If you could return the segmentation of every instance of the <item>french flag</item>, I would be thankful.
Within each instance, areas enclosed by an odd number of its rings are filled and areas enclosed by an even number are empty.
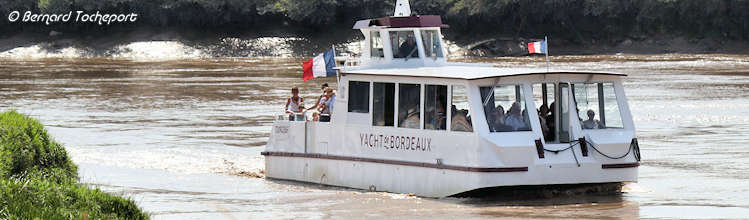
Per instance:
[[[322,77],[335,76],[336,74],[335,70],[333,69],[335,66],[334,50],[332,49],[315,57],[314,58],[302,63],[303,71],[303,80],[306,81],[316,77]]]
[[[547,52],[547,42],[545,41],[538,41],[540,42],[536,42],[528,43],[528,50],[529,54],[539,53],[540,54],[546,54]]]

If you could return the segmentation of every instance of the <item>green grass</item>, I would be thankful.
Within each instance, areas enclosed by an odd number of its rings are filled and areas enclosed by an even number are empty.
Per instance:
[[[36,120],[14,111],[0,113],[0,219],[149,219],[148,215],[139,209],[132,200],[109,194],[78,183],[77,167],[70,159],[62,145],[52,139],[42,125]]]

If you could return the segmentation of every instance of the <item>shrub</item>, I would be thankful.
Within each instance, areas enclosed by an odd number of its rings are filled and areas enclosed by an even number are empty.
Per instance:
[[[9,111],[0,114],[0,177],[5,178],[14,178],[23,177],[27,175],[36,175],[53,178],[59,182],[65,181],[65,179],[77,179],[77,166],[71,161],[62,145],[51,139],[47,132],[40,123],[36,120],[14,111]]]
[[[77,183],[77,166],[71,161],[62,145],[51,138],[48,133],[38,121],[15,111],[0,113],[0,219],[149,219],[148,215],[140,210],[132,200],[109,194],[97,189],[92,189],[85,185]]]

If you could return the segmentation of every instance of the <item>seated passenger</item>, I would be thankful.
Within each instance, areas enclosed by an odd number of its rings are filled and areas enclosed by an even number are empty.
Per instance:
[[[412,108],[408,109],[406,114],[400,119],[400,122],[399,127],[411,128],[415,128],[418,129],[419,127],[419,119],[420,113],[416,110],[416,106]]]
[[[443,103],[439,102],[438,103],[436,109],[432,113],[433,115],[429,124],[429,129],[440,130],[444,130],[446,126],[446,117],[444,109],[445,109],[445,105]]]
[[[496,111],[492,111],[494,120],[491,127],[494,131],[502,131],[500,132],[508,131],[512,131],[512,127],[509,126],[505,124],[505,117],[506,119],[504,108],[500,105],[498,105],[495,110]]]
[[[411,33],[407,35],[407,40],[400,45],[398,51],[396,58],[409,58],[418,57],[418,47],[417,49],[415,38],[413,33]]]
[[[520,107],[520,105],[518,102],[514,102],[508,112],[508,114],[505,119],[505,124],[510,127],[515,131],[519,130],[525,126],[524,120],[522,114]]]
[[[588,110],[587,112],[588,120],[583,121],[583,128],[586,129],[603,129],[606,127],[599,121],[594,119],[595,117],[595,112],[592,110]]]
[[[327,89],[326,87],[324,94],[324,98],[320,100],[321,104],[319,108],[320,114],[319,121],[322,122],[330,122],[331,115],[333,111],[334,107],[335,97],[335,92],[332,88],[328,87]]]
[[[297,115],[304,116],[302,115],[301,115],[304,109],[303,104],[303,98],[298,95],[299,92],[298,87],[294,86],[291,88],[292,97],[288,98],[285,107],[286,112],[289,116],[289,121],[294,121]]]
[[[452,105],[452,109],[451,128],[452,131],[464,131],[471,132],[473,131],[471,123],[467,115],[468,111],[464,109],[458,110],[455,105]]]

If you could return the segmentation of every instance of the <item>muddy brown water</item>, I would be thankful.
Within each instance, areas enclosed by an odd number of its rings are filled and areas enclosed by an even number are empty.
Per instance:
[[[405,218],[409,219],[508,218],[630,219],[634,218],[679,219],[749,218],[749,70],[749,56],[727,55],[620,55],[574,56],[552,57],[554,68],[577,70],[603,70],[629,74],[624,83],[634,118],[643,156],[639,182],[625,185],[623,194],[611,196],[579,196],[568,198],[513,200],[462,198],[429,199],[400,194],[372,192],[234,175],[241,172],[257,172],[263,168],[263,157],[259,154],[267,140],[274,115],[281,111],[290,86],[298,85],[309,106],[323,82],[335,83],[333,78],[301,82],[300,58],[232,58],[138,61],[115,59],[0,59],[0,111],[14,109],[40,119],[56,139],[64,144],[75,162],[79,164],[82,181],[107,191],[131,197],[156,219],[215,218],[235,219],[258,218]],[[458,61],[493,63],[508,67],[545,67],[541,57],[464,59]]]

